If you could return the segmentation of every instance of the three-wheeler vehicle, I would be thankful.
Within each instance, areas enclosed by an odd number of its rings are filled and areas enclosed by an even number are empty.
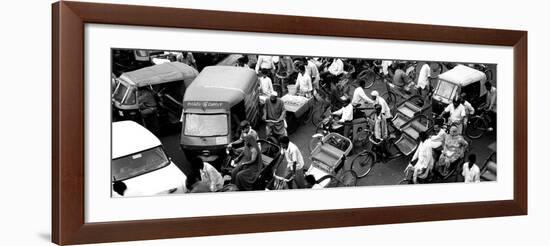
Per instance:
[[[181,102],[186,88],[191,84],[198,74],[197,70],[183,63],[176,62],[172,62],[152,66],[124,73],[115,79],[115,84],[112,96],[113,121],[132,120],[137,122],[143,125],[151,131],[155,132],[164,125],[179,123],[179,118],[182,110],[182,106]],[[154,124],[150,122],[146,123],[143,114],[144,110],[149,110]]]
[[[439,115],[445,108],[448,105],[456,98],[464,92],[466,95],[465,100],[469,102],[475,109],[483,102],[486,91],[484,84],[487,79],[486,74],[473,68],[459,64],[453,68],[439,75],[432,99],[432,112]]]
[[[227,145],[238,138],[238,127],[241,121],[246,120],[250,122],[251,126],[256,126],[260,118],[258,79],[254,70],[245,67],[227,66],[210,66],[204,68],[186,92],[183,101],[183,111],[181,115],[182,127],[180,141],[181,149],[189,156],[198,156],[204,160],[220,167],[218,160],[223,159]]]

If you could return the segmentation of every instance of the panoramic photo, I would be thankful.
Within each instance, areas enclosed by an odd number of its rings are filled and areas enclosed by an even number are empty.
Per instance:
[[[497,65],[465,62],[400,60],[369,58],[325,57],[266,54],[239,54],[162,50],[111,49],[111,106],[112,110],[111,147],[111,197],[126,197],[213,192],[261,191],[365,186],[455,183],[475,183],[497,180],[496,147],[497,126],[496,105]]]

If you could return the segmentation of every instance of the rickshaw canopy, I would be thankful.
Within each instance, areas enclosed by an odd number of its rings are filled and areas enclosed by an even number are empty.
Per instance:
[[[478,81],[479,81],[483,84],[486,80],[486,76],[485,73],[470,67],[462,65],[457,65],[452,69],[446,72],[439,75],[439,79],[444,80],[462,87]]]
[[[184,81],[186,88],[190,85],[198,75],[198,71],[194,68],[186,64],[178,62],[169,62],[171,63],[166,63],[155,65],[148,67],[129,72],[123,73],[119,78],[134,86],[139,87],[153,85],[182,80]]]
[[[204,68],[191,85],[187,89],[184,96],[184,101],[209,101],[228,102],[231,107],[235,105],[245,98],[245,97],[256,84],[257,78],[255,71],[249,68],[230,66],[210,66]]]

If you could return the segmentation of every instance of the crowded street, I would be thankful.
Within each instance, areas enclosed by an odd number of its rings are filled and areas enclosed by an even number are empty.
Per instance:
[[[496,169],[490,172],[491,163],[495,163],[496,135],[494,120],[484,109],[490,110],[496,94],[490,96],[496,85],[496,64],[467,64],[413,61],[386,61],[363,59],[317,58],[207,53],[113,50],[114,59],[112,75],[113,97],[113,122],[131,120],[145,127],[159,139],[167,157],[186,176],[186,186],[193,186],[190,177],[197,177],[196,185],[204,181],[206,171],[197,172],[195,166],[210,166],[209,175],[219,176],[217,188],[210,184],[209,191],[257,190],[410,184],[489,181],[496,179]],[[245,159],[250,147],[249,143],[257,143],[264,165],[248,177],[244,176],[249,170],[236,160],[242,156],[232,156],[233,151],[244,151]],[[137,114],[125,111],[129,101],[138,105]],[[462,169],[468,166],[480,169],[472,176]],[[113,178],[113,182],[119,184],[123,178]],[[247,138],[249,134],[257,135],[256,139]],[[134,80],[126,85],[121,80]],[[271,107],[281,104],[279,111]],[[451,139],[458,143],[458,147],[452,145]],[[175,87],[171,81],[181,81]],[[169,69],[177,69],[177,76]],[[171,74],[167,81],[163,74]],[[137,85],[138,89],[131,89],[131,85]],[[232,144],[245,146],[239,149]],[[264,69],[267,59],[270,65]],[[155,76],[153,81],[146,76]]]

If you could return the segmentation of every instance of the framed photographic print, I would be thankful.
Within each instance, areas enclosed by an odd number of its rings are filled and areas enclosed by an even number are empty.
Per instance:
[[[59,245],[367,225],[519,215],[527,215],[527,32],[519,31],[214,11],[61,1],[52,5],[52,142],[52,239]]]

